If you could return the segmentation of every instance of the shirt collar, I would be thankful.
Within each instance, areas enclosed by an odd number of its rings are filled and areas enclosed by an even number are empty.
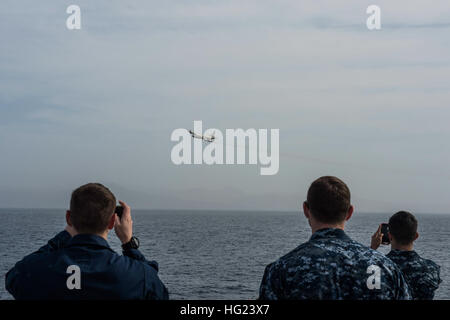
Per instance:
[[[416,257],[419,255],[413,250],[409,251],[405,250],[392,249],[388,254],[391,256],[399,256],[411,258]]]
[[[74,246],[87,245],[103,247],[110,249],[110,247],[108,243],[103,237],[93,234],[77,234],[69,240],[67,246]]]
[[[350,239],[342,229],[336,228],[322,228],[324,229],[320,229],[313,233],[313,234],[310,239],[311,240],[324,239],[332,238],[345,239]]]

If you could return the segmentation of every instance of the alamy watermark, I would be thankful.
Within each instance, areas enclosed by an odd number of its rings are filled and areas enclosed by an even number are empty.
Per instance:
[[[367,269],[367,274],[370,274],[366,282],[368,289],[372,290],[377,289],[381,289],[381,270],[379,266],[375,265],[370,265]]]
[[[79,6],[77,5],[71,5],[67,7],[66,12],[66,13],[71,15],[66,19],[66,26],[68,30],[80,30],[81,28],[81,10]]]
[[[79,266],[75,265],[71,265],[67,267],[66,273],[71,275],[66,279],[66,285],[69,290],[71,290],[75,289],[80,290],[81,288],[81,271]]]
[[[66,13],[70,15],[66,20],[66,26],[68,30],[81,30],[81,8],[75,4],[67,6]],[[366,14],[370,14],[366,21],[366,25],[369,30],[381,30],[381,10],[379,6],[374,4],[368,6],[366,10]]]
[[[366,19],[366,25],[369,30],[380,30],[381,28],[381,10],[379,6],[375,5],[371,5],[367,7],[366,12],[366,13],[371,15]]]
[[[202,121],[194,121],[194,129],[189,131],[183,128],[179,128],[174,130],[171,135],[171,141],[178,142],[172,149],[171,154],[171,160],[175,165],[188,164],[205,164],[210,165],[217,164],[260,165],[260,175],[274,175],[278,173],[279,169],[279,129],[270,129],[270,147],[269,140],[268,129],[226,129],[224,136],[220,130],[212,128],[208,129],[203,132]]]

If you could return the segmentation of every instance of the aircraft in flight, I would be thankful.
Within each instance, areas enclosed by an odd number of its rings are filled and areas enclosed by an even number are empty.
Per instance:
[[[192,130],[189,130],[189,132],[194,139],[200,139],[206,142],[214,142],[215,138],[214,133],[210,136],[203,135],[197,134]]]

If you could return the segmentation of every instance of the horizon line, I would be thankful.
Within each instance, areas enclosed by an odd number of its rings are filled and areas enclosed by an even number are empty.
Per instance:
[[[190,208],[182,209],[144,208],[132,208],[132,211],[181,211],[198,211],[205,212],[209,211],[218,212],[259,212],[266,213],[270,212],[291,213],[303,213],[299,210],[273,209],[270,210],[266,209],[194,209]],[[0,210],[60,210],[65,211],[69,208],[65,208],[47,207],[49,208],[41,207],[1,207],[0,205]],[[367,214],[393,214],[396,212],[376,211],[357,211],[354,213]],[[450,215],[450,212],[417,212],[412,214],[425,215]]]

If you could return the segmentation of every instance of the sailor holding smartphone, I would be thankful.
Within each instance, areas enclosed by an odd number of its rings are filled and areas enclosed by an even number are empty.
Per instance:
[[[388,224],[384,223],[379,226],[377,231],[372,235],[371,248],[375,250],[382,244],[388,245],[391,244],[391,250],[386,256],[398,265],[409,285],[414,300],[429,300],[433,299],[436,290],[442,281],[440,278],[440,267],[431,260],[420,257],[414,249],[414,242],[419,236],[417,229],[418,224],[416,219],[411,213],[404,211],[400,211],[393,215],[389,220]]]

